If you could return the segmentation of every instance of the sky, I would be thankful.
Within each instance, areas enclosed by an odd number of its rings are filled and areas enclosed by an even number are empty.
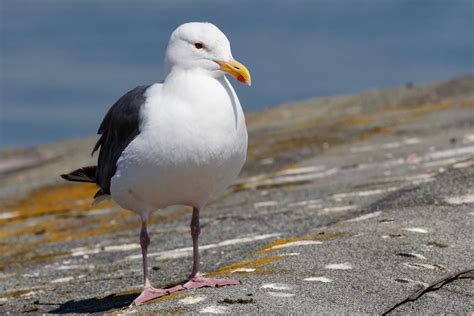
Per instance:
[[[217,25],[230,39],[234,57],[246,65],[252,74],[252,87],[247,87],[232,80],[245,111],[250,111],[313,97],[354,93],[413,82],[417,84],[446,80],[459,75],[474,73],[474,0],[345,0],[245,1],[207,0],[202,1],[86,0],[0,0],[0,148],[31,146],[73,137],[94,135],[106,111],[120,96],[136,86],[162,81],[164,52],[171,32],[182,23],[192,21],[208,21]]]

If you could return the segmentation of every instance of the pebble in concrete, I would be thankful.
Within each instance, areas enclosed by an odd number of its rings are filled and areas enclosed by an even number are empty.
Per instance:
[[[323,243],[321,241],[309,240],[300,240],[292,242],[274,246],[268,249],[268,250],[272,250],[276,249],[292,247],[299,246],[318,245]]]
[[[332,282],[332,279],[322,276],[318,277],[313,277],[305,278],[304,281],[315,282],[329,283]]]
[[[268,284],[264,284],[260,287],[263,289],[270,289],[278,291],[288,291],[292,289],[292,287],[286,284],[280,283],[270,283]],[[296,295],[292,293],[282,292],[269,291],[265,294],[275,297],[282,297],[280,298],[287,297],[292,297]]]
[[[268,295],[275,297],[292,297],[296,295],[292,293],[278,292],[267,292]]]
[[[211,305],[200,310],[200,313],[219,314],[225,314],[230,312],[230,308],[228,307],[223,306]]]
[[[445,271],[449,270],[447,268],[443,266],[438,264],[420,263],[404,263],[406,266],[417,269],[420,268],[430,269],[431,270]]]
[[[268,284],[264,284],[260,287],[263,289],[284,290],[291,290],[291,286],[287,285],[288,284],[278,283],[270,283]]]
[[[450,204],[456,204],[454,205],[461,204],[470,204],[474,203],[474,193],[470,193],[472,194],[468,194],[456,196],[450,196],[445,198],[445,201]]]
[[[249,273],[254,272],[257,270],[254,268],[238,268],[236,269],[231,271],[230,273]]]
[[[190,305],[198,303],[203,301],[207,298],[204,296],[191,296],[184,298],[178,301],[178,303],[186,305]]]
[[[330,264],[325,266],[326,269],[339,270],[348,270],[352,269],[352,266],[348,263],[339,263],[337,264]]]
[[[423,233],[424,234],[428,233],[428,230],[424,228],[416,227],[412,227],[410,228],[403,228],[403,230],[411,232],[419,233]]]

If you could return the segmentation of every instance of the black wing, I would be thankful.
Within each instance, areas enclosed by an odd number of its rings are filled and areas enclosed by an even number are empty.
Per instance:
[[[146,100],[145,93],[150,85],[138,86],[124,95],[110,108],[99,128],[98,132],[101,136],[94,148],[92,154],[100,148],[96,173],[96,182],[100,187],[103,194],[110,194],[110,182],[116,171],[116,163],[123,151],[128,145],[140,132],[140,109]]]

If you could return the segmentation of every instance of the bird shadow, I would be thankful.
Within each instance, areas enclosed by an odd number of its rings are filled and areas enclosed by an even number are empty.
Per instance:
[[[126,294],[112,294],[102,298],[92,298],[80,300],[74,300],[68,301],[62,304],[57,308],[53,310],[49,311],[49,313],[57,314],[78,313],[97,313],[104,312],[108,311],[112,309],[117,309],[129,306],[139,293],[128,293]]]
[[[139,291],[134,292],[117,293],[111,294],[107,296],[99,298],[92,298],[80,300],[74,300],[68,301],[62,304],[57,308],[48,312],[52,314],[83,313],[99,313],[108,311],[114,309],[121,309],[130,306],[133,301],[140,293]],[[178,285],[182,285],[188,280],[182,280],[178,281],[173,281],[162,288],[168,289]]]

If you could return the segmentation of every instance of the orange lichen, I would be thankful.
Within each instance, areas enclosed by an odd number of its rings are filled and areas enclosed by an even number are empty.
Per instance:
[[[260,268],[264,265],[285,258],[282,256],[268,256],[270,257],[266,257],[254,260],[238,263],[233,264],[225,266],[213,272],[205,274],[207,275],[205,276],[209,276],[211,277],[224,274],[228,274],[239,268],[256,268],[255,272],[261,272]]]
[[[293,242],[297,241],[304,240],[304,238],[298,237],[292,237],[290,238],[284,239],[280,239],[273,241],[270,243],[264,246],[257,251],[256,254],[261,254],[272,250],[273,247],[284,245]]]
[[[378,111],[418,111],[422,110],[427,111],[437,111],[446,109],[451,107],[455,105],[455,102],[451,101],[445,101],[447,102],[433,103],[409,103],[391,104],[381,107]]]
[[[350,116],[345,119],[344,122],[346,124],[349,126],[366,125],[367,125],[373,121],[374,119],[374,117],[373,116],[365,115],[353,115],[355,116]]]
[[[9,222],[33,217],[58,213],[66,213],[71,211],[85,211],[93,209],[100,209],[114,206],[113,202],[105,202],[91,208],[92,198],[97,190],[96,186],[92,184],[65,184],[37,189],[33,191],[25,197],[19,199],[11,206],[7,207],[7,211],[12,211],[16,213],[16,216],[6,219],[0,219],[0,225],[4,222]]]
[[[370,129],[361,133],[362,134],[358,135],[358,140],[363,141],[378,135],[385,134],[387,134],[394,131],[394,127],[374,127]]]
[[[184,294],[185,293],[181,292],[177,291],[179,292],[174,292],[164,296],[151,300],[145,303],[146,304],[152,303],[156,303],[173,300],[174,299],[183,296]]]
[[[43,287],[34,287],[36,288],[31,288],[15,290],[14,291],[6,292],[2,293],[2,297],[11,298],[16,298],[21,296],[25,294],[30,292],[39,290],[45,288]]]
[[[48,254],[36,254],[33,252],[26,252],[25,255],[21,256],[15,256],[13,260],[1,262],[0,265],[0,270],[1,270],[8,266],[12,266],[24,263],[26,262],[33,263],[50,261],[52,259],[67,256],[71,254],[69,252],[65,252]]]
[[[111,201],[106,201],[94,206],[91,205],[93,195],[97,189],[95,185],[87,184],[63,184],[38,189],[15,201],[11,201],[7,204],[3,203],[2,211],[13,215],[0,220],[2,228],[0,235],[0,251],[2,255],[0,262],[0,268],[33,261],[46,261],[66,254],[48,255],[41,257],[38,251],[40,245],[55,242],[62,242],[73,239],[84,238],[110,234],[125,230],[134,229],[138,231],[140,224],[139,217],[132,212],[121,209]],[[166,221],[171,221],[189,213],[189,208],[173,208],[172,211],[155,214],[150,220],[150,225]],[[19,244],[18,238],[22,240]]]

